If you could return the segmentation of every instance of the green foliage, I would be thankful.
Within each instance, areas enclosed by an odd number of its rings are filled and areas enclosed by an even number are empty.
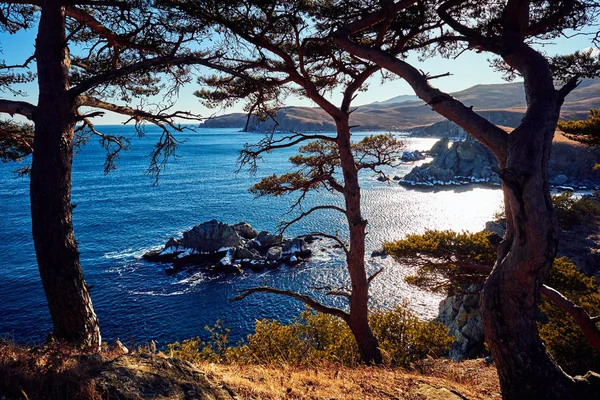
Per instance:
[[[19,161],[23,158],[31,154],[33,150],[33,138],[34,130],[32,125],[28,124],[17,124],[13,122],[0,120],[0,160],[4,162],[13,161]]]
[[[438,356],[447,352],[454,339],[449,335],[446,327],[435,321],[424,322],[417,317],[404,306],[397,306],[391,310],[377,311],[371,314],[370,323],[374,333],[378,339],[383,353],[393,365],[408,366],[411,362],[431,356]]]
[[[591,109],[589,113],[590,114],[589,119],[585,120],[569,121],[559,121],[557,127],[565,132],[566,136],[571,139],[582,143],[589,146],[600,146],[600,110],[596,109]]]
[[[565,313],[549,301],[543,300],[540,306],[540,310],[549,317],[547,323],[539,323],[539,330],[548,350],[564,369],[571,374],[584,374],[589,370],[600,371],[600,354],[591,347],[572,317]],[[568,258],[557,258],[554,263],[546,282],[546,284],[558,290],[572,301],[582,307],[591,315],[600,315],[600,289],[593,279],[576,270],[575,266]]]
[[[572,192],[568,191],[553,196],[553,202],[559,226],[564,229],[568,229],[575,225],[590,223],[590,216],[600,216],[600,201],[593,197],[586,197],[574,198]]]
[[[384,250],[403,263],[411,263],[418,266],[416,275],[406,278],[408,282],[424,288],[447,292],[451,294],[462,289],[465,285],[483,281],[487,275],[485,271],[475,272],[462,269],[458,265],[469,263],[492,267],[496,254],[494,247],[487,241],[486,234],[482,232],[473,234],[444,231],[427,231],[421,235],[409,235],[406,239],[384,245]],[[600,356],[588,343],[575,321],[551,302],[543,300],[539,308],[548,319],[539,325],[540,334],[550,354],[571,374],[579,374],[591,370],[600,370]],[[565,295],[569,300],[582,307],[592,316],[600,315],[600,289],[593,279],[576,270],[575,266],[568,258],[556,258],[545,283]],[[553,197],[560,220],[572,222],[576,220],[582,222],[585,216],[594,213],[599,216],[600,206],[599,202],[590,198],[573,199],[570,192]],[[441,343],[440,338],[430,342]]]
[[[416,275],[406,277],[407,282],[423,288],[437,292],[447,292],[451,294],[462,290],[465,284],[471,284],[478,276],[482,279],[486,276],[486,272],[473,271],[473,265],[491,266],[496,260],[496,251],[487,238],[488,233],[484,232],[472,233],[459,233],[451,231],[443,231],[429,230],[422,234],[412,234],[401,240],[384,243],[383,250],[399,261],[418,267]]]
[[[177,342],[167,345],[167,351],[170,355],[189,362],[197,362],[203,360],[214,362],[218,362],[225,359],[228,348],[228,335],[230,330],[224,327],[221,320],[218,320],[213,327],[205,326],[205,330],[209,332],[210,336],[208,341],[204,341],[198,337],[184,340],[182,343]]]
[[[192,362],[203,360],[214,362],[239,362],[253,364],[276,364],[315,365],[325,362],[337,363],[347,365],[359,365],[360,358],[355,340],[348,326],[340,319],[330,315],[306,310],[295,320],[288,324],[284,324],[278,321],[261,320],[256,322],[255,333],[248,335],[247,340],[227,348],[227,333],[218,322],[217,329],[209,329],[212,337],[207,341],[195,338],[169,345],[168,350],[171,355]],[[407,366],[412,362],[430,356],[439,356],[447,351],[453,339],[447,335],[447,329],[438,323],[422,321],[404,307],[399,306],[388,310],[376,310],[371,313],[370,324],[380,343],[381,348],[389,364]]]
[[[332,140],[317,140],[298,147],[298,154],[291,157],[290,162],[299,170],[284,174],[266,177],[249,189],[250,192],[258,196],[280,196],[296,192],[306,193],[311,190],[324,189],[329,191],[340,190],[342,185],[336,178],[341,166],[339,152],[336,142]],[[402,141],[395,138],[390,134],[368,136],[351,146],[357,170],[367,169],[379,173],[382,166],[392,166],[404,145]],[[247,150],[241,157],[248,156],[251,151]]]

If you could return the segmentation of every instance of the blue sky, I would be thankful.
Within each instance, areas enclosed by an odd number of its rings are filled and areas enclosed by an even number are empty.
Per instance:
[[[471,51],[465,53],[455,60],[448,60],[440,57],[432,58],[424,62],[418,62],[416,56],[410,57],[408,61],[420,69],[433,75],[451,72],[451,76],[433,80],[432,84],[447,92],[455,92],[479,84],[504,83],[502,76],[489,67],[488,62],[489,54],[479,54]],[[32,54],[35,37],[35,31],[26,31],[12,35],[0,34],[0,47],[3,53],[0,57],[6,60],[6,64],[20,64]],[[385,100],[402,94],[413,94],[412,90],[408,84],[401,80],[387,81],[382,84],[380,76],[374,76],[369,82],[368,91],[359,93],[353,104],[357,105],[366,104]],[[176,107],[182,110],[190,111],[204,116],[241,111],[243,104],[238,104],[232,108],[221,110],[210,110],[202,106],[192,93],[200,87],[194,83],[184,88],[181,92]],[[555,40],[553,44],[547,45],[539,49],[549,55],[570,53],[576,50],[587,48],[591,45],[589,36],[580,35],[569,38],[564,37]],[[115,114],[107,113],[104,117],[95,119],[95,124],[114,124],[123,122],[126,118]],[[37,90],[34,83],[22,86],[29,96],[23,100],[35,103],[37,96]],[[288,98],[286,105],[316,106],[311,101],[299,98]],[[335,91],[331,96],[333,101],[339,101],[341,95]],[[10,93],[2,93],[0,97],[7,98],[13,98]],[[31,68],[36,68],[34,63]]]

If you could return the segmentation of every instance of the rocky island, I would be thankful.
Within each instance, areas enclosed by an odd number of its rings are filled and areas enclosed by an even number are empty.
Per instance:
[[[285,239],[280,235],[274,235],[264,231],[259,232],[245,222],[230,225],[216,220],[212,220],[195,226],[191,229],[184,232],[182,238],[172,238],[160,249],[150,251],[143,255],[144,260],[155,262],[170,263],[171,267],[167,269],[167,273],[174,274],[189,266],[197,266],[210,273],[240,273],[247,269],[258,271],[268,268],[275,268],[283,264],[290,265],[295,265],[305,260],[311,256],[311,250],[307,248],[307,244],[313,241],[312,237]]]

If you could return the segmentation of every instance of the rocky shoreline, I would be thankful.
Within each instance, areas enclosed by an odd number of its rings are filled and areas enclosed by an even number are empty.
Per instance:
[[[432,161],[415,167],[406,175],[399,180],[399,184],[410,187],[436,187],[468,185],[474,183],[498,186],[501,182],[498,172],[498,164],[492,152],[484,146],[468,135],[465,140],[452,140],[448,138],[444,138],[435,143],[428,154],[433,157]],[[592,170],[596,161],[600,156],[600,149],[591,149],[571,141],[557,134],[558,139],[553,143],[553,149],[549,164],[549,182],[554,189],[563,190],[595,190],[600,189],[600,174]]]
[[[283,264],[290,265],[296,265],[310,258],[312,251],[306,246],[316,239],[310,236],[302,238],[285,239],[280,235],[274,235],[266,231],[259,232],[245,222],[230,225],[216,220],[212,220],[195,226],[191,229],[184,232],[182,238],[172,238],[160,249],[149,251],[141,257],[148,261],[172,264],[165,272],[174,274],[188,267],[195,266],[209,273],[241,273],[245,270],[261,271],[266,268],[273,269]]]

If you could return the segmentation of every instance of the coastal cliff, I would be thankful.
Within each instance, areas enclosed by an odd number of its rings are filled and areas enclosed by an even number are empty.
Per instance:
[[[447,138],[442,139],[433,146],[429,154],[433,156],[432,161],[415,167],[399,181],[402,185],[427,187],[440,186],[451,186],[478,183],[500,184],[500,179],[497,173],[498,164],[492,152],[467,134],[466,139],[453,141]],[[566,138],[563,134],[557,131],[554,141],[549,166],[549,176],[550,184],[559,189],[600,189],[600,172],[592,170],[600,156],[600,149],[589,148]]]

